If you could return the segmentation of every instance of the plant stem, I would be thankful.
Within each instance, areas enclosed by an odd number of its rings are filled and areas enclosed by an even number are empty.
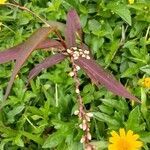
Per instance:
[[[5,5],[16,7],[20,9],[24,10],[30,13],[36,17],[40,20],[48,27],[50,27],[50,26],[47,22],[47,21],[42,18],[38,15],[26,7],[24,6],[22,6],[18,4],[9,3],[5,3]]]
[[[78,117],[79,115],[79,120],[81,121],[81,125],[80,123],[82,129],[83,129],[84,134],[82,138],[81,139],[81,143],[83,139],[83,145],[84,143],[85,150],[94,150],[94,147],[90,144],[91,136],[90,131],[90,127],[88,121],[89,123],[90,119],[87,115],[83,102],[82,98],[80,94],[80,88],[79,90],[80,85],[80,81],[78,77],[78,72],[77,67],[78,67],[75,62],[74,58],[71,54],[70,56],[70,60],[72,64],[73,72],[74,75],[73,78],[75,82],[75,85],[77,97],[79,108],[79,112]]]

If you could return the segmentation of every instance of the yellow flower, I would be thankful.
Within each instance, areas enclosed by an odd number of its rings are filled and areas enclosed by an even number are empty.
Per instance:
[[[128,134],[126,134],[124,129],[120,129],[119,131],[119,135],[117,132],[113,131],[111,133],[112,137],[109,138],[109,141],[110,143],[108,147],[108,150],[140,150],[141,146],[142,148],[143,143],[141,141],[137,141],[137,140],[139,137],[139,135],[137,134],[133,134],[133,131],[130,130],[126,133]]]
[[[0,0],[0,4],[5,4],[6,0]]]
[[[134,0],[128,0],[129,4],[133,4],[134,2]]]
[[[139,82],[140,85],[146,88],[150,88],[150,77],[145,77],[147,78],[140,79]]]

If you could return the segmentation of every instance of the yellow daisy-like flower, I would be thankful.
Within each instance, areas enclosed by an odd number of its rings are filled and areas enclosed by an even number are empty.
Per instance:
[[[0,4],[5,4],[6,0],[0,0]]]
[[[140,85],[146,88],[150,88],[150,77],[145,77],[147,78],[140,79],[139,82]]]
[[[137,141],[137,140],[139,137],[139,135],[137,134],[133,134],[133,131],[129,130],[126,135],[124,128],[123,130],[123,128],[119,130],[119,135],[117,132],[113,131],[111,133],[112,137],[109,138],[109,141],[110,143],[108,147],[108,150],[140,150],[141,146],[142,148],[143,143],[141,141]]]
[[[128,0],[129,4],[133,4],[134,2],[134,0]]]

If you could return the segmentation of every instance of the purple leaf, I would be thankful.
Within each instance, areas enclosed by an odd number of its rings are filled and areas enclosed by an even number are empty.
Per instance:
[[[138,102],[140,102],[139,99],[138,99],[129,92],[126,89],[122,84],[115,79],[112,75],[107,72],[99,65],[92,59],[88,59],[90,60],[81,57],[76,61],[77,65],[78,65],[83,69],[92,80],[94,80],[94,82],[98,84],[99,83],[101,83],[103,85],[109,90],[115,94],[129,99],[134,100]]]
[[[78,36],[79,39],[82,39],[82,30],[79,17],[76,11],[74,10],[70,10],[67,15],[67,20],[65,34],[65,40],[68,48],[72,47],[73,46],[77,46],[76,40]]]
[[[16,59],[18,55],[20,50],[22,50],[23,43],[22,43],[18,45],[8,49],[1,52],[0,53],[0,64],[5,63],[9,61],[14,60]],[[47,39],[43,41],[35,48],[38,49],[43,49],[52,48],[63,49],[63,46],[62,45],[59,41]]]
[[[0,52],[0,64],[5,63],[12,60],[16,59],[16,58],[18,55],[18,53],[21,49],[22,44],[20,44],[16,46],[8,49],[4,51]]]
[[[16,63],[14,67],[14,69],[12,73],[12,75],[8,84],[4,98],[4,100],[6,99],[10,91],[14,80],[19,71],[26,60],[30,55],[36,48],[39,44],[40,43],[46,39],[49,34],[49,33],[53,31],[53,29],[48,27],[45,27],[38,29],[27,41],[22,44],[21,43],[21,47],[19,51],[18,52],[16,59]]]
[[[54,56],[47,57],[44,61],[39,64],[34,67],[36,68],[33,68],[30,72],[28,77],[29,79],[30,80],[34,78],[36,76],[44,69],[46,69],[53,66],[54,65],[60,62],[66,58],[66,56],[60,53],[57,53],[59,54],[55,54]]]
[[[60,42],[56,40],[47,39],[43,41],[35,48],[38,49],[44,49],[51,48],[64,49],[64,48]]]

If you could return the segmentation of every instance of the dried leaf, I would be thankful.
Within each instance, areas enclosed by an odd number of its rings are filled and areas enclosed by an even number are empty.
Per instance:
[[[10,91],[14,80],[20,69],[26,60],[34,50],[35,50],[39,43],[41,43],[45,38],[46,40],[46,38],[51,31],[52,33],[53,28],[43,27],[45,28],[41,28],[36,31],[28,40],[21,45],[21,48],[19,52],[18,53],[16,60],[16,64],[15,64],[13,72],[7,87],[6,92],[4,97],[4,101],[6,99]]]
[[[79,17],[76,11],[74,10],[70,10],[67,15],[67,21],[66,26],[65,37],[66,43],[68,47],[77,46],[76,40],[77,38],[82,39],[82,30]]]
[[[30,80],[34,78],[36,76],[44,69],[46,69],[53,66],[54,65],[60,62],[65,59],[66,56],[62,54],[58,53],[59,54],[55,54],[54,56],[47,57],[44,61],[39,64],[34,67],[36,68],[33,68],[30,72],[28,77],[29,79]]]
[[[123,85],[114,78],[114,76],[113,76],[107,72],[99,65],[92,59],[89,60],[81,57],[76,61],[77,65],[78,65],[86,72],[89,77],[97,83],[101,83],[103,85],[109,90],[115,94],[121,96],[122,96],[129,99],[134,100],[138,102],[141,102],[138,99],[129,92],[126,89]]]

